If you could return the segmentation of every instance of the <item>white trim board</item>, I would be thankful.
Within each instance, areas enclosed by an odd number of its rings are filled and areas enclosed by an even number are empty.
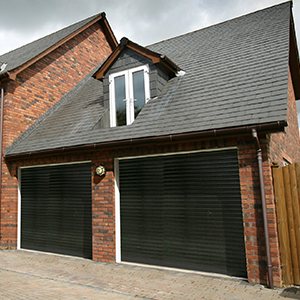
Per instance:
[[[204,149],[192,150],[173,152],[162,153],[150,154],[136,156],[132,156],[116,158],[119,160],[131,159],[148,157],[165,156],[175,155],[188,154],[202,152],[211,152],[220,151],[237,149],[236,145],[231,147],[224,147],[220,148]]]
[[[51,166],[64,165],[78,164],[89,163],[92,161],[90,160],[86,160],[88,161],[80,161],[72,162],[56,163],[45,164],[35,165],[25,166],[17,167],[20,169],[30,168],[43,167]]]
[[[18,174],[18,212],[17,235],[17,249],[20,250],[21,248],[21,168],[18,168],[17,172]]]

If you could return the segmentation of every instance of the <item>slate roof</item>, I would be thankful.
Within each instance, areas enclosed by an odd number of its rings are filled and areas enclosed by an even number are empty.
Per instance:
[[[37,40],[9,52],[0,56],[0,68],[3,63],[7,64],[6,68],[0,73],[0,75],[15,69],[20,66],[34,58],[43,52],[63,39],[82,27],[87,24],[94,19],[101,15],[102,13],[95,15],[60,30]]]
[[[97,124],[104,113],[101,103],[102,99],[102,82],[90,77],[85,78],[74,91],[63,99],[61,103],[39,123],[28,130],[6,150],[6,156],[38,151],[84,145],[143,138],[204,131],[212,129],[230,128],[248,125],[261,124],[287,120],[288,69],[289,61],[289,33],[291,2],[287,2],[260,11],[148,46],[150,50],[166,55],[187,73],[183,76],[172,78],[166,85],[160,95],[148,102],[132,125],[112,128],[99,128]]]

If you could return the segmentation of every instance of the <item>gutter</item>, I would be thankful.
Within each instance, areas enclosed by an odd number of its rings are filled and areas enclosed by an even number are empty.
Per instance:
[[[139,146],[148,144],[152,144],[174,142],[183,142],[186,140],[198,140],[220,138],[226,138],[235,137],[243,135],[249,135],[251,138],[252,129],[259,130],[260,134],[265,134],[283,131],[287,125],[287,121],[278,121],[276,122],[268,123],[259,125],[235,127],[231,128],[210,130],[197,132],[177,134],[142,138],[119,140],[121,141],[114,141],[94,143],[82,145],[62,147],[53,149],[38,150],[21,153],[5,155],[5,159],[8,160],[19,158],[29,157],[33,155],[46,155],[55,153],[58,154],[63,152],[81,150],[79,151],[88,150],[93,150],[103,148],[129,147],[137,145]]]
[[[261,192],[262,208],[263,213],[264,229],[266,248],[267,264],[268,270],[269,288],[274,289],[273,277],[273,273],[271,257],[270,244],[269,231],[268,224],[267,211],[265,193],[265,188],[263,175],[262,156],[262,151],[256,129],[252,129],[252,136],[254,140],[257,152],[258,168],[259,172],[260,188]]]

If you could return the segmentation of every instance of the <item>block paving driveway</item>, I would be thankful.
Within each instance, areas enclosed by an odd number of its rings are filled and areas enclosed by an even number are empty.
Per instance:
[[[106,264],[80,258],[47,254],[38,252],[3,250],[0,254],[0,299],[111,299],[210,299],[228,299],[232,300],[243,299],[300,299],[300,288],[296,287],[283,288],[271,290],[261,285],[254,285],[240,279],[225,277],[216,277],[193,272],[186,272],[174,270],[166,270],[126,264]]]

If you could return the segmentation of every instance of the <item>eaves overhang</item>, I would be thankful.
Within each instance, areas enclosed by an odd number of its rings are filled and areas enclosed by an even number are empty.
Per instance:
[[[125,37],[123,37],[120,42],[117,48],[116,48],[93,76],[95,79],[102,80],[104,75],[111,66],[114,63],[125,48],[128,48],[150,59],[154,64],[158,64],[165,68],[169,72],[175,74],[182,69],[178,66],[170,59],[165,55],[160,54],[152,51],[131,41]]]
[[[260,137],[263,137],[267,134],[282,132],[285,132],[285,129],[288,125],[287,121],[278,121],[269,123],[235,127],[229,128],[213,129],[204,131],[173,134],[160,136],[129,139],[120,140],[116,141],[102,142],[65,147],[25,152],[14,154],[6,154],[4,157],[7,162],[16,159],[20,159],[28,157],[46,155],[44,156],[50,155],[80,151],[92,151],[98,149],[104,149],[123,148],[135,146],[140,146],[152,144],[167,143],[177,142],[196,141],[209,140],[223,138],[227,138],[242,137],[246,136],[250,138],[252,137],[252,130],[255,129]]]
[[[291,4],[290,25],[290,37],[289,62],[292,79],[293,83],[296,100],[300,99],[300,71],[299,54],[296,37],[295,30],[294,22],[292,12],[292,1]]]
[[[106,14],[103,12],[98,15],[92,20],[88,23],[81,27],[47,49],[36,56],[15,69],[5,72],[0,75],[0,81],[15,80],[17,75],[24,70],[59,47],[73,38],[94,24],[99,22],[107,40],[112,50],[113,50],[119,45],[114,34],[106,18]]]

